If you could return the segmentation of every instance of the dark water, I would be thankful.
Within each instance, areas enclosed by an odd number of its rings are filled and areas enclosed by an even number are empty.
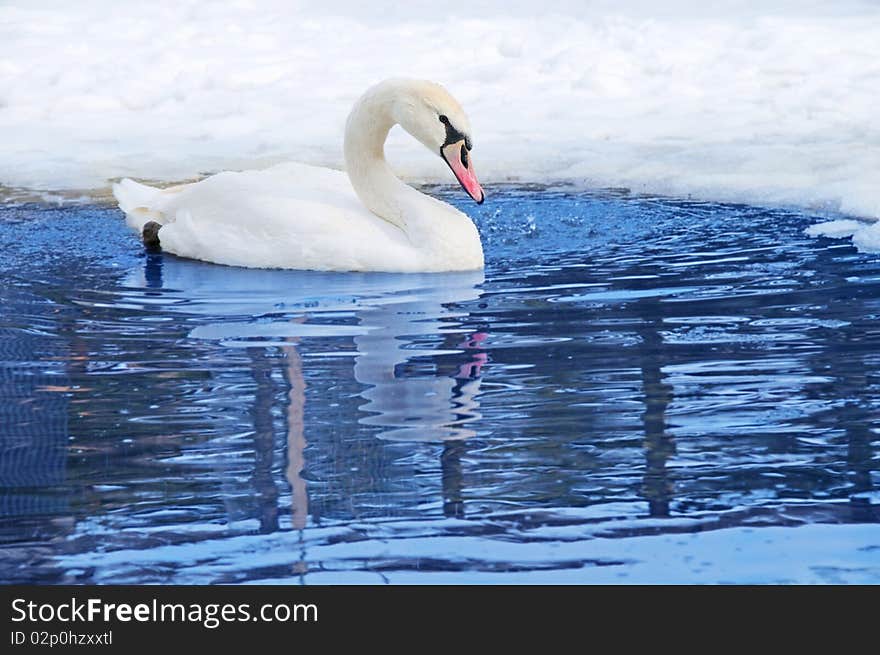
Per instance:
[[[243,270],[144,254],[116,210],[104,207],[13,206],[0,210],[0,572],[3,582],[82,583],[127,582],[231,583],[249,581],[324,583],[495,582],[880,582],[880,375],[880,257],[859,254],[848,244],[803,236],[813,217],[790,211],[618,195],[496,189],[482,208],[448,195],[476,218],[487,250],[486,274],[372,275]]]

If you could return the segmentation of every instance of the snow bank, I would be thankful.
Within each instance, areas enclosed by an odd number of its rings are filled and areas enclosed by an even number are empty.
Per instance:
[[[38,189],[100,189],[120,175],[173,181],[227,168],[258,167],[286,159],[342,167],[342,126],[352,102],[370,84],[395,74],[428,78],[444,83],[465,106],[474,127],[476,169],[485,181],[574,182],[588,186],[627,186],[634,190],[726,200],[791,204],[867,217],[880,217],[880,122],[877,117],[880,82],[880,6],[868,2],[752,1],[699,2],[475,2],[357,3],[265,1],[222,3],[158,0],[147,3],[87,0],[74,3],[14,0],[0,7],[0,185]],[[418,181],[452,181],[444,165],[413,141],[395,133],[388,154],[404,177]]]
[[[806,234],[813,237],[846,238],[851,237],[853,243],[860,252],[875,253],[880,252],[880,221],[870,222],[839,219],[813,225],[805,230]]]

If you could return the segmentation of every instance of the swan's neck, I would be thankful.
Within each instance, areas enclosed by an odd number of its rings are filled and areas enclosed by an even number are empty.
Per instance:
[[[361,98],[352,110],[347,120],[344,143],[344,152],[348,176],[359,198],[371,212],[404,230],[408,228],[402,201],[409,194],[418,193],[395,176],[385,158],[384,145],[389,132],[396,122],[393,116],[395,99],[398,89],[390,85],[381,85]]]

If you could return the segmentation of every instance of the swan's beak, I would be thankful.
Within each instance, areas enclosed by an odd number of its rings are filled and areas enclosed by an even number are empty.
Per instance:
[[[472,158],[463,139],[441,147],[441,155],[448,165],[461,185],[474,201],[480,204],[484,201],[484,192],[475,175]]]

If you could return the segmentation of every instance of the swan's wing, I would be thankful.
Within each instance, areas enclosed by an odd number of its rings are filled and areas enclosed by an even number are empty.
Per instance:
[[[415,255],[403,231],[378,218],[363,207],[343,172],[298,164],[282,164],[262,171],[224,172],[192,184],[160,190],[125,181],[114,189],[130,224],[137,229],[150,219],[161,223],[160,240],[163,249],[182,256],[231,265],[272,268],[306,268],[322,270],[368,270],[377,266],[369,260],[381,257],[400,258],[402,265]]]

